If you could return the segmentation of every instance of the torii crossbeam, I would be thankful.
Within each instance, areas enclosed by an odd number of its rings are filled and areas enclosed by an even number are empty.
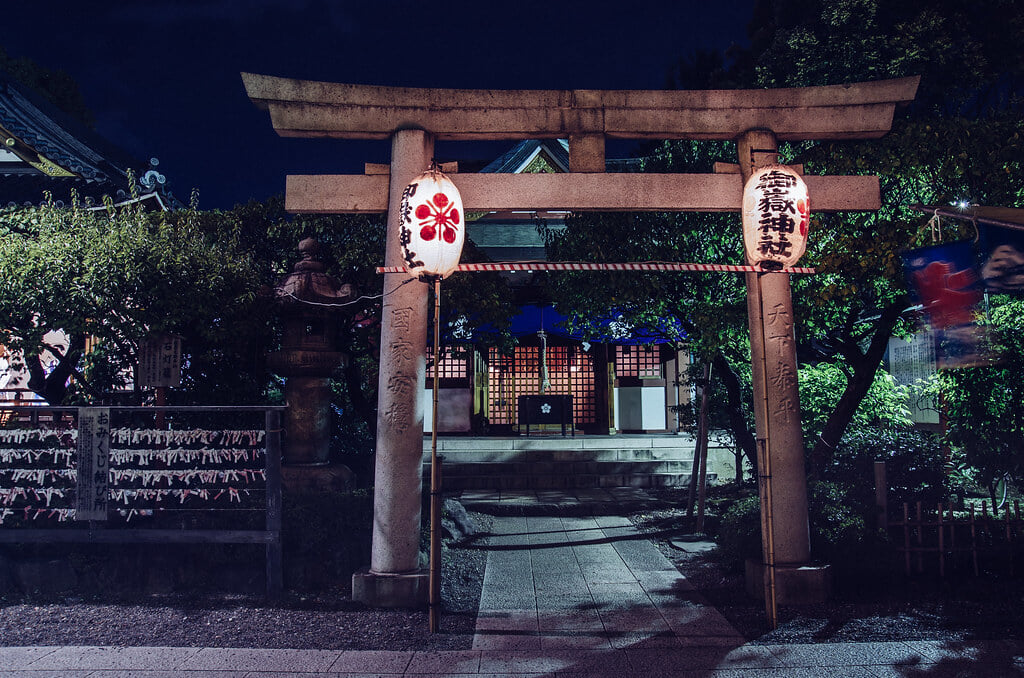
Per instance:
[[[257,105],[269,111],[274,128],[281,136],[392,140],[390,173],[361,176],[291,176],[287,180],[286,209],[295,212],[342,213],[389,213],[385,267],[403,264],[397,237],[398,207],[404,187],[431,162],[435,140],[508,140],[569,138],[569,174],[521,175],[453,175],[467,210],[564,209],[579,211],[740,211],[743,182],[753,169],[777,160],[777,141],[879,138],[890,129],[895,107],[913,100],[919,78],[807,88],[763,90],[662,91],[422,89],[314,82],[242,73],[247,93]],[[403,606],[426,601],[426,575],[418,570],[427,296],[425,285],[397,286],[405,274],[385,274],[380,363],[373,545],[369,571],[353,578],[353,597],[369,604]],[[756,400],[758,441],[770,458],[778,493],[773,520],[777,560],[796,574],[809,559],[806,496],[796,379],[796,362],[788,276],[747,274]],[[738,141],[740,169],[718,174],[605,174],[605,139],[717,139]],[[815,211],[874,210],[881,204],[877,176],[831,177],[805,176]]]

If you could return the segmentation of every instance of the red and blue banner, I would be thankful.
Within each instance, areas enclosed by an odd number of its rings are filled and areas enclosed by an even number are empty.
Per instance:
[[[903,253],[905,272],[911,290],[915,293],[929,324],[936,335],[936,358],[939,368],[967,367],[990,363],[984,351],[984,332],[975,322],[983,294],[981,282],[974,265],[975,259],[971,240],[921,248]]]

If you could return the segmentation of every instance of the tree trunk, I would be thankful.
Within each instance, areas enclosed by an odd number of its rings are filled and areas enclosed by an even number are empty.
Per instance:
[[[886,351],[889,339],[895,326],[901,315],[905,304],[901,302],[892,304],[884,309],[872,336],[870,345],[864,353],[854,350],[844,355],[853,369],[853,374],[848,380],[842,396],[827,421],[814,445],[811,456],[814,471],[830,463],[835,449],[844,434],[860,404],[870,388]]]
[[[726,412],[735,442],[740,448],[756,473],[758,467],[757,460],[756,442],[754,436],[750,430],[742,408],[742,392],[740,382],[732,367],[721,353],[717,353],[713,360],[713,368],[725,386],[727,398]]]
[[[32,355],[26,355],[25,360],[29,374],[28,387],[51,405],[62,405],[68,393],[68,381],[75,373],[75,369],[84,349],[84,338],[80,336],[70,336],[68,350],[62,355],[55,349],[42,344],[39,351]],[[41,359],[41,354],[44,349],[50,352],[57,360],[57,364],[50,373],[46,375]]]

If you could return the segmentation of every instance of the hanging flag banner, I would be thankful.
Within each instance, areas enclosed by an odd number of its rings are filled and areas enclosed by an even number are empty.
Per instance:
[[[980,281],[973,265],[974,257],[970,240],[921,248],[903,253],[904,268],[909,285],[921,304],[930,326],[936,332],[936,359],[939,368],[969,367],[990,363],[983,350],[983,329],[977,326],[975,319],[982,296]]]
[[[979,225],[979,244],[981,248],[980,271],[985,288],[991,293],[1024,293],[1024,231],[1015,230],[988,225]]]

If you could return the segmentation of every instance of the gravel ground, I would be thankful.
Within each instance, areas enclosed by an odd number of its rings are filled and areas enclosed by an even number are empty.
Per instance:
[[[345,589],[317,596],[288,593],[280,603],[270,604],[255,596],[139,596],[115,600],[72,597],[57,599],[0,598],[0,646],[52,645],[90,645],[295,648],[300,649],[403,650],[454,650],[471,648],[486,561],[486,551],[460,548],[447,543],[442,560],[442,599],[444,607],[438,634],[428,632],[428,614],[424,611],[374,609],[352,602]],[[490,517],[474,513],[475,520],[485,533],[490,527]]]
[[[751,599],[745,592],[743,573],[729,569],[714,552],[690,553],[670,545],[671,537],[686,534],[688,523],[683,510],[667,509],[634,514],[630,517],[638,528],[651,534],[662,551],[695,586],[751,643],[781,643],[854,642],[924,640],[958,641],[979,639],[994,640],[1018,638],[1024,623],[1024,580],[1003,575],[976,578],[969,576],[939,580],[935,578],[904,578],[898,571],[887,581],[837,582],[832,600],[822,605],[779,608],[779,627],[772,631],[766,621],[764,605]]]
[[[330,649],[447,650],[468,649],[471,645],[482,584],[487,551],[446,544],[443,563],[443,613],[440,633],[429,634],[425,611],[372,609],[351,601],[344,589],[319,596],[290,594],[280,603],[269,605],[256,596],[147,596],[122,599],[30,599],[0,598],[0,644],[7,646],[38,645],[95,645],[314,648]],[[835,598],[826,605],[780,609],[780,627],[771,632],[765,623],[763,606],[745,595],[742,574],[727,569],[712,552],[693,554],[672,547],[670,538],[687,532],[685,517],[677,508],[639,512],[629,516],[640,529],[649,532],[663,552],[715,607],[752,643],[862,642],[867,641],[1004,639],[1017,637],[1024,622],[1024,582],[1019,578],[963,578],[959,582],[894,578],[889,584],[875,582],[856,588],[839,586]],[[490,517],[473,513],[485,534],[490,527]]]

